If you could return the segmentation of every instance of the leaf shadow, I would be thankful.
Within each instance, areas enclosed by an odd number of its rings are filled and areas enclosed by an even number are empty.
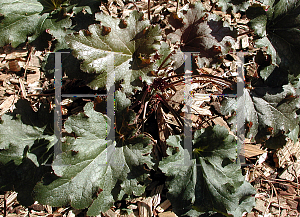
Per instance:
[[[18,200],[21,204],[25,206],[29,206],[33,204],[34,200],[32,192],[37,182],[41,180],[44,174],[49,173],[49,175],[52,170],[50,166],[43,166],[37,167],[29,158],[25,158],[21,164],[16,166],[13,160],[4,165],[0,164],[0,182],[1,190],[14,190],[18,192]]]
[[[224,27],[222,21],[217,21],[211,20],[207,22],[207,24],[212,31],[211,34],[218,42],[221,42],[225,36],[237,37],[236,36],[236,32],[231,30],[229,27]]]
[[[49,104],[45,102],[41,102],[40,106],[38,107],[38,111],[36,112],[32,109],[31,104],[28,100],[23,99],[19,99],[16,104],[15,103],[16,109],[9,115],[11,115],[15,118],[17,114],[21,115],[21,122],[27,125],[34,126],[41,128],[46,126],[44,133],[46,133],[50,135],[53,134],[54,124],[54,114],[52,110],[50,113],[50,106]]]

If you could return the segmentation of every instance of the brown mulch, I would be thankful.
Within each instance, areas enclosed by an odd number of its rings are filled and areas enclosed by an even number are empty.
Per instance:
[[[251,213],[245,213],[245,217],[250,217],[259,216],[268,217],[277,216],[281,217],[290,216],[300,216],[300,151],[299,141],[295,143],[288,141],[285,147],[276,151],[277,152],[262,149],[259,144],[254,144],[246,142],[244,148],[244,155],[247,165],[243,166],[243,171],[247,180],[256,188],[256,204]],[[46,99],[53,104],[53,94],[43,94],[43,91],[53,89],[53,79],[47,80],[41,70],[41,62],[46,55],[46,51],[39,51],[30,46],[26,46],[16,49],[9,46],[0,48],[0,116],[9,111],[13,111],[14,105],[18,99],[26,99],[31,102],[32,108],[36,110],[36,106],[41,99]],[[172,217],[176,216],[172,211],[172,206],[163,192],[164,186],[153,186],[151,194],[126,202],[126,208],[132,211],[132,214],[123,215],[124,209],[119,208],[117,204],[102,216],[147,216]],[[79,210],[68,207],[53,207],[36,203],[27,208],[19,204],[17,200],[17,193],[10,191],[0,196],[0,216],[64,216],[68,217],[79,216],[86,216],[86,210]],[[223,125],[229,129],[226,123],[226,119],[209,115],[210,107],[218,110],[219,100],[208,101],[204,97],[197,100],[201,101],[202,109],[195,112],[193,122],[196,127],[217,124]],[[172,2],[156,1],[151,3],[151,16],[156,17],[160,17],[162,12],[167,9],[170,13],[176,11],[176,2]],[[219,10],[214,10],[215,13],[221,16],[232,24],[239,27],[240,34],[249,30],[245,25],[247,19],[238,13],[233,16],[224,13]],[[144,0],[136,2],[136,5],[131,4],[123,5],[122,1],[119,1],[115,4],[111,4],[109,9],[113,15],[116,15],[118,7],[124,7],[124,15],[137,7],[142,11],[147,11],[147,1]],[[257,50],[252,46],[252,34],[238,36],[238,41],[234,48],[239,49],[245,49],[254,52]],[[209,73],[219,75],[233,71],[236,66],[234,61],[225,60],[224,66],[214,70],[203,68],[200,70],[205,70]],[[220,91],[212,85],[197,87],[200,94],[204,89],[210,93]],[[247,64],[247,69],[249,73],[256,73],[257,66],[254,62],[249,61]],[[172,125],[176,125],[171,114],[163,114],[166,122]],[[65,115],[69,115],[78,110],[75,106],[64,111]],[[204,0],[204,4],[210,11],[211,5],[209,0]],[[108,14],[107,7],[100,8]],[[178,86],[178,91],[180,91],[180,86]],[[146,207],[141,205],[146,203]],[[234,53],[231,58],[234,59]]]

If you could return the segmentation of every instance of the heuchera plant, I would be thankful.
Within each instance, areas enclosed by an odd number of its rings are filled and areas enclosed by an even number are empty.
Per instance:
[[[64,122],[62,138],[56,138],[53,131],[54,126],[53,113],[45,103],[41,103],[38,112],[34,112],[27,100],[18,100],[15,111],[1,116],[0,133],[0,189],[5,190],[14,190],[18,192],[18,200],[24,205],[29,206],[35,201],[57,207],[69,205],[78,209],[88,208],[87,214],[94,216],[106,211],[112,207],[115,201],[131,199],[144,194],[146,189],[152,182],[151,173],[161,171],[166,178],[167,196],[173,206],[173,211],[179,216],[199,216],[217,212],[227,216],[241,217],[243,212],[249,212],[255,204],[255,190],[243,177],[240,164],[236,155],[237,142],[234,136],[229,134],[227,129],[218,125],[204,129],[196,129],[193,133],[193,148],[191,154],[184,147],[184,134],[168,135],[165,141],[158,142],[140,129],[142,112],[148,102],[152,102],[153,111],[159,103],[166,103],[163,94],[170,85],[167,81],[167,71],[178,69],[183,66],[184,58],[183,52],[199,52],[197,61],[200,66],[212,67],[221,63],[224,56],[231,50],[237,39],[237,30],[224,21],[217,15],[205,9],[201,2],[187,5],[177,12],[170,13],[167,17],[167,27],[162,28],[152,20],[148,20],[143,12],[133,11],[126,17],[117,18],[99,11],[99,6],[107,3],[95,0],[82,1],[78,0],[0,0],[0,46],[10,45],[16,47],[25,42],[34,43],[43,39],[43,34],[51,34],[52,51],[72,51],[62,62],[64,72],[71,78],[88,77],[88,86],[95,90],[106,90],[108,76],[114,72],[114,83],[108,84],[117,86],[115,93],[115,126],[111,126],[111,121],[103,108],[99,109],[91,102],[85,104],[82,112],[68,117]],[[246,137],[274,149],[282,146],[288,137],[295,141],[298,137],[299,129],[298,111],[299,107],[300,29],[300,2],[296,0],[287,1],[283,0],[276,1],[266,0],[260,4],[250,4],[246,1],[215,0],[211,1],[224,11],[236,13],[242,10],[250,20],[248,24],[255,36],[255,46],[266,48],[266,54],[272,58],[267,64],[258,58],[262,53],[257,52],[258,71],[261,81],[244,90],[242,94],[236,98],[227,98],[222,101],[221,113],[228,116],[232,132],[236,131],[236,120],[246,125]],[[48,55],[43,64],[47,78],[53,76],[53,56]],[[58,139],[62,139],[62,152],[53,160],[53,149]],[[183,120],[178,111],[168,107],[181,125]],[[244,119],[237,120],[236,112],[240,110],[245,111]],[[108,135],[112,127],[115,131],[115,140]],[[108,68],[109,61],[114,58],[114,68]],[[165,147],[156,148],[164,143]],[[200,76],[193,70],[193,75]],[[140,104],[140,110],[135,109]]]

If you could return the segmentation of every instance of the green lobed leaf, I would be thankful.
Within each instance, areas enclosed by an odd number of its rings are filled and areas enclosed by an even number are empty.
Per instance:
[[[156,64],[147,61],[154,52],[160,49],[161,32],[158,26],[154,26],[150,25],[148,20],[143,20],[143,14],[134,10],[126,20],[116,19],[102,13],[96,14],[96,20],[101,21],[101,26],[97,24],[90,25],[88,30],[84,30],[66,37],[67,42],[74,51],[74,56],[83,60],[81,67],[82,70],[90,73],[96,73],[99,75],[88,85],[94,89],[106,87],[107,81],[107,75],[114,73],[115,82],[121,82],[123,89],[126,93],[131,93],[135,89],[139,88],[133,84],[140,79],[149,83],[154,79],[148,75],[151,71],[157,68]],[[113,68],[109,67],[112,63],[109,61],[113,61]]]
[[[167,142],[170,146],[168,150],[168,156],[160,162],[159,167],[168,177],[167,185],[169,190],[167,196],[170,200],[177,215],[181,216],[185,213],[193,216],[211,211],[216,211],[227,215],[232,214],[237,217],[241,216],[244,211],[250,211],[255,204],[255,200],[251,195],[255,193],[255,189],[248,183],[244,179],[242,175],[239,163],[235,163],[236,157],[236,142],[234,137],[228,134],[228,131],[223,127],[217,125],[213,128],[204,129],[195,132],[193,143],[193,154],[196,159],[189,160],[190,156],[187,151],[181,147],[182,139],[178,136],[170,136]],[[183,160],[185,155],[187,160]]]
[[[67,16],[66,18],[59,20],[53,18],[49,18],[43,21],[43,24],[39,25],[41,30],[39,31],[41,32],[45,31],[53,36],[54,38],[57,42],[55,45],[55,47],[54,51],[59,51],[57,50],[65,49],[69,48],[68,45],[65,40],[65,36],[70,33],[73,32],[70,28],[72,25],[72,20],[68,17]]]
[[[247,18],[250,19],[248,26],[249,25],[253,30],[254,28],[255,33],[261,37],[267,36],[265,35],[267,34],[266,32],[267,18],[265,9],[260,5],[259,4],[255,4],[248,8],[247,12]]]
[[[63,52],[61,53],[62,65],[62,72],[67,75],[69,79],[81,79],[85,81],[87,84],[90,80],[91,82],[95,76],[92,74],[85,73],[81,70],[80,69],[80,61],[77,59],[71,54],[72,50],[70,49],[63,49],[56,52]],[[45,76],[50,79],[54,78],[55,68],[55,53],[48,53],[45,57],[44,61],[42,63],[42,68],[45,73]]]
[[[161,55],[159,59],[158,58],[155,63],[159,68],[163,62],[168,56],[171,52],[170,46],[165,42],[163,40],[161,43],[160,51],[159,49],[159,54]],[[171,58],[168,58],[164,63],[161,68],[167,67],[171,62],[172,61]]]
[[[168,178],[166,182],[168,189],[167,197],[171,202],[173,207],[173,211],[179,216],[184,213],[188,211],[191,207],[195,200],[195,187],[197,179],[196,164],[196,160],[189,160],[190,156],[187,150],[183,149],[181,145],[182,141],[179,135],[174,136],[170,136],[167,140],[167,144],[171,147],[168,147],[167,151],[168,157],[162,159],[159,163],[159,168]]]
[[[232,10],[234,14],[240,11],[246,11],[250,4],[249,1],[245,0],[218,0],[216,1],[218,6],[221,7],[224,12]]]
[[[255,199],[250,195],[255,194],[255,189],[250,184],[246,182],[241,172],[240,165],[236,160],[236,148],[237,144],[234,136],[228,134],[228,130],[224,127],[217,125],[214,128],[210,127],[196,132],[194,138],[194,146],[193,153],[199,165],[197,168],[197,176],[196,193],[197,191],[196,200],[194,206],[199,211],[207,211],[212,210],[223,213],[234,214],[234,216],[241,216],[244,211],[250,212],[255,203]]]
[[[0,13],[3,17],[0,21],[0,36],[2,40],[0,42],[0,47],[10,43],[13,47],[17,47],[19,44],[23,43],[28,39],[29,43],[33,41],[42,33],[46,31],[54,37],[58,42],[57,49],[68,48],[64,40],[65,35],[70,32],[65,29],[71,28],[72,22],[69,16],[61,17],[60,11],[61,11],[59,2],[53,6],[54,1],[46,0],[42,1],[32,0],[12,0],[14,1],[0,0]],[[44,12],[52,12],[57,9],[60,9],[54,13],[50,16],[49,13]]]
[[[37,167],[41,163],[40,159],[44,153],[41,154],[41,155],[34,153],[33,148],[37,146],[42,146],[45,148],[45,152],[48,152],[52,146],[56,143],[57,139],[54,135],[44,135],[44,130],[46,126],[42,128],[36,126],[32,126],[24,123],[21,119],[22,115],[18,114],[17,113],[16,118],[10,115],[5,114],[1,117],[2,121],[0,125],[0,162],[4,164],[8,163],[9,161],[13,160],[16,165],[20,165],[25,158],[29,158]],[[28,114],[27,120],[32,120],[36,118],[36,114]]]
[[[131,103],[130,99],[126,98],[126,97],[125,93],[124,93],[120,91],[116,91],[115,94],[115,101],[117,102],[116,105],[116,112],[119,113],[123,112],[125,109],[131,105]]]
[[[199,52],[200,59],[197,61],[201,61],[202,58],[204,62],[212,63],[218,62],[220,54],[224,54],[230,50],[232,45],[235,43],[236,34],[236,30],[232,30],[232,29],[227,23],[222,21],[220,17],[212,13],[206,12],[201,2],[197,2],[193,5],[191,3],[188,10],[182,12],[181,19],[175,14],[171,14],[169,18],[169,22],[176,30],[175,32],[168,34],[168,38],[172,43],[181,42],[181,51],[186,52]]]
[[[46,15],[40,15],[44,7],[36,0],[0,0],[0,14],[5,17],[0,21],[0,36],[1,40],[0,43],[0,47],[10,43],[14,47],[15,47],[22,43],[26,41],[27,36],[35,34],[40,19],[45,19]]]
[[[89,207],[88,215],[97,215],[108,210],[117,198],[121,199],[127,195],[130,196],[133,194],[139,195],[144,192],[145,187],[138,184],[148,178],[149,175],[143,166],[147,165],[150,169],[153,164],[149,154],[152,148],[150,144],[150,139],[146,138],[142,135],[134,136],[125,140],[117,139],[114,141],[107,139],[110,128],[110,122],[109,117],[93,110],[93,103],[88,103],[84,108],[84,113],[80,113],[75,116],[69,117],[65,123],[65,128],[67,132],[74,132],[77,138],[67,137],[63,147],[64,152],[58,155],[52,166],[55,173],[59,178],[47,185],[44,183],[38,183],[35,188],[35,197],[41,204],[50,204],[54,206],[60,206],[69,204],[73,207],[80,209]],[[117,102],[120,113],[126,104],[126,100],[124,104]],[[124,99],[121,93],[117,96],[116,100]],[[126,110],[121,113],[127,113]]]
[[[247,133],[245,137],[258,140],[262,142],[270,136],[274,136],[282,132],[294,140],[296,135],[299,133],[294,130],[298,129],[298,116],[296,113],[300,105],[299,97],[294,87],[290,84],[282,86],[284,88],[273,88],[267,87],[257,88],[251,91],[244,89],[244,94],[236,100],[234,99],[225,99],[222,103],[222,107],[221,111],[223,115],[231,115],[236,108],[236,114],[243,113],[244,119],[239,118],[230,120],[232,126],[232,130],[235,131],[236,125],[236,120],[241,121],[240,126],[245,126]],[[235,105],[236,105],[232,107],[229,105]]]
[[[248,24],[255,32],[258,36],[262,37],[255,42],[258,47],[267,47],[267,52],[272,56],[272,64],[279,65],[292,74],[299,75],[300,59],[300,14],[300,2],[296,0],[287,1],[283,0],[276,1],[272,0],[273,1],[265,1],[268,7],[267,8],[260,5],[256,4],[248,8],[246,14],[250,21]],[[271,74],[272,67],[270,68],[268,74]]]

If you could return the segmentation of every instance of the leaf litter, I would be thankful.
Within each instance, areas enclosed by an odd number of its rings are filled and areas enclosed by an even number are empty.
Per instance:
[[[255,164],[257,158],[253,157],[246,160],[252,161],[254,166],[246,168],[245,171],[249,172],[248,178],[249,176],[250,183],[254,183],[254,185],[258,191],[255,196],[257,200],[257,204],[253,210],[254,211],[246,216],[252,216],[256,213],[264,214],[271,213],[275,215],[279,212],[284,213],[291,215],[297,213],[297,201],[298,203],[297,197],[298,193],[294,190],[299,187],[294,182],[284,179],[291,179],[281,174],[280,179],[276,178],[278,173],[273,167],[269,165],[276,161],[275,155],[272,155],[274,151],[270,150],[267,155],[272,157],[272,160],[268,160],[262,163],[260,167]],[[43,71],[41,74],[41,78],[39,79],[37,78],[30,80],[30,73],[35,74],[37,69],[39,72],[39,66],[37,65],[33,66],[36,68],[28,68],[26,60],[21,58],[25,57],[29,57],[28,53],[31,51],[28,48],[27,54],[21,54],[21,56],[18,56],[18,52],[11,52],[17,54],[11,57],[7,57],[7,50],[14,50],[6,46],[6,50],[1,57],[2,58],[1,63],[1,72],[2,80],[0,80],[4,88],[0,90],[5,91],[0,100],[1,106],[5,109],[9,109],[14,102],[9,103],[13,97],[17,97],[24,98],[24,94],[20,94],[22,93],[21,86],[18,82],[20,77],[25,83],[26,91],[28,91],[28,95],[27,99],[29,100],[33,110],[38,111],[38,106],[39,99],[34,95],[38,95],[39,91],[38,87],[43,87],[49,90],[50,96],[54,94],[50,92],[53,84],[53,79],[52,84],[43,77]],[[72,208],[71,210],[60,208],[53,208],[54,212],[51,207],[43,206],[42,207],[33,206],[29,209],[36,215],[43,215],[47,213],[51,214],[51,212],[55,215],[71,215],[75,213],[77,215],[81,212],[85,212],[87,211],[82,211]],[[156,9],[150,11],[152,12],[151,16],[154,17],[156,13],[165,18],[169,17],[162,14],[169,14],[176,11],[176,3],[172,4],[168,3],[158,4],[155,1],[154,3],[157,7],[150,5]],[[146,13],[147,7],[147,2],[141,1],[136,3],[136,7],[131,3],[124,5],[124,8],[131,8],[132,11],[137,8],[142,11],[144,10]],[[204,114],[204,117],[199,117],[195,120],[193,124],[199,125],[204,122],[207,123],[206,127],[212,126],[214,125],[210,116],[212,115],[207,115],[207,118]],[[15,209],[10,209],[10,213],[17,212],[25,214],[29,210],[24,210],[19,206],[17,206],[18,202],[16,201],[14,196],[13,202],[8,205],[10,208],[14,204]],[[121,3],[116,2],[116,3],[110,2],[110,9],[112,15],[117,17],[119,8],[123,7]],[[116,206],[118,204],[114,204],[111,214],[104,214],[110,216],[117,215],[121,215],[121,210],[123,213],[124,208],[121,209]],[[79,103],[74,103],[72,102],[69,106],[68,111],[71,111],[72,109],[79,108],[76,113],[83,110],[83,106],[80,107]],[[211,106],[207,102],[208,108],[213,108],[214,113],[216,113],[221,100],[217,97],[215,100],[215,106]],[[222,73],[229,72],[231,68],[227,68],[223,66],[214,70]],[[241,41],[242,46],[237,49],[249,49],[250,53],[252,49],[255,53],[255,50],[249,45],[247,46],[243,45],[243,41]],[[214,54],[226,53],[221,50],[224,49],[220,43],[220,49],[214,47],[212,48],[216,50]],[[255,121],[248,121],[249,132],[252,132]],[[217,5],[224,11],[229,9],[224,7],[224,1],[220,1]],[[41,83],[37,86],[32,85],[33,89],[37,92],[30,92],[29,85],[35,82]],[[110,30],[103,28],[102,31],[102,36],[110,35]],[[285,157],[287,164],[293,165],[295,160],[292,159],[292,161],[288,160],[289,156]],[[197,59],[198,63],[198,68],[201,69],[205,65],[202,65],[201,59]],[[205,66],[209,67],[210,62],[209,57],[212,55],[205,55],[209,59],[203,62],[207,64]],[[295,95],[293,94],[288,94],[281,97],[283,99]],[[229,113],[222,117],[226,121],[230,117]],[[234,14],[238,8],[243,8],[238,4],[237,7],[233,7]],[[159,24],[161,28],[170,21],[166,21]],[[166,193],[160,192],[161,195],[166,202]],[[126,14],[126,13],[130,14],[128,9],[123,11],[124,19]],[[214,20],[213,27],[217,27],[219,22]],[[252,41],[252,37],[251,33],[245,37],[249,39],[250,34],[250,44]],[[274,105],[278,107],[281,105],[279,101],[275,99],[271,99],[276,101],[277,105]],[[127,200],[133,204],[141,204],[133,200]],[[246,18],[236,20],[240,23],[243,23]],[[277,133],[279,129],[274,128],[271,133]],[[285,136],[283,141],[289,140],[290,144],[294,144]],[[268,206],[262,205],[261,201],[267,202]],[[5,60],[12,63],[5,66]],[[22,76],[24,76],[24,69],[27,74],[26,78]],[[280,167],[285,168],[285,164],[280,164]],[[6,196],[12,195],[14,194],[8,192]],[[227,185],[225,186],[228,190],[231,187]],[[295,138],[295,136],[290,135],[289,138]],[[50,107],[52,107],[53,102],[50,102]],[[160,212],[154,209],[154,213]],[[170,129],[174,128],[171,123]],[[290,103],[289,99],[288,101],[283,103]],[[296,179],[299,177],[295,173]],[[252,79],[252,84],[256,84],[255,83]],[[234,25],[234,21],[230,24]],[[47,99],[47,95],[43,96]],[[290,156],[294,156],[292,152]],[[101,189],[97,192],[101,193]],[[144,199],[140,199],[141,203]],[[209,16],[204,18],[206,19],[210,17]],[[181,37],[181,32],[178,37]],[[219,11],[218,7],[216,11]],[[292,97],[292,100],[296,100]],[[261,120],[265,120],[263,117]],[[155,187],[151,189],[155,190]],[[228,33],[231,34],[230,30]],[[269,126],[268,123],[265,125]],[[128,7],[131,5],[133,7]],[[186,39],[183,37],[184,41]],[[230,58],[226,56],[225,58]],[[280,128],[279,128],[281,130],[285,130]],[[140,212],[145,212],[141,211],[139,208]],[[258,146],[261,144],[257,144]],[[143,214],[146,216],[147,214]]]

